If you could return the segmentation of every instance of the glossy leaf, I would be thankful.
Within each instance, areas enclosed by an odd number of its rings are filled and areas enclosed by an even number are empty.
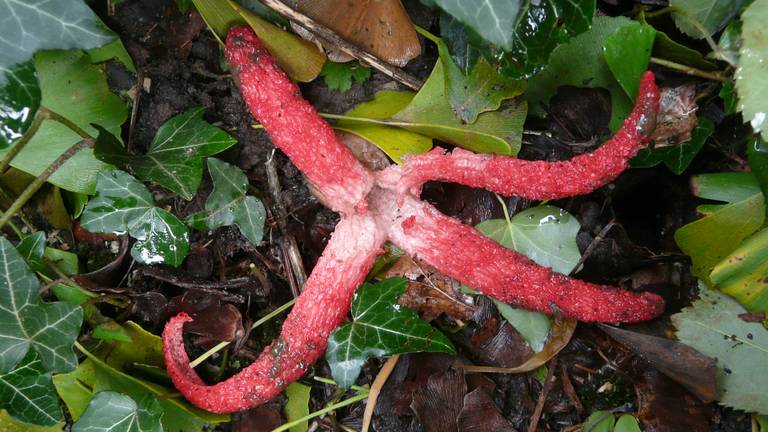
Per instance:
[[[90,8],[82,0],[0,0],[0,86],[5,85],[6,72],[15,65],[25,62],[38,50],[66,49],[75,48],[87,49],[102,46],[115,37],[103,26]]]
[[[683,173],[690,164],[712,134],[715,128],[714,123],[710,120],[704,117],[698,117],[697,124],[691,134],[691,139],[687,142],[676,145],[657,148],[643,148],[638,153],[630,162],[632,167],[652,167],[662,162],[668,167],[670,171],[678,175]]]
[[[146,154],[142,156],[129,156],[116,138],[101,130],[95,149],[96,156],[103,161],[114,164],[130,166],[138,178],[156,183],[178,194],[186,200],[192,200],[202,180],[202,158],[216,154],[234,145],[237,141],[222,130],[210,124],[203,119],[204,107],[195,107],[173,117],[165,122],[158,130]]]
[[[34,67],[34,62],[30,60],[4,70],[0,67],[0,74],[5,76],[0,78],[0,148],[5,148],[20,138],[29,127],[39,107],[41,98],[40,89]]]
[[[613,432],[615,423],[615,417],[612,412],[600,410],[592,413],[587,419],[581,431],[600,432]]]
[[[768,198],[768,142],[756,137],[747,143],[747,156],[750,168],[763,192],[764,196]]]
[[[68,275],[77,274],[79,269],[79,260],[77,255],[73,253],[52,248],[46,246],[46,237],[44,232],[38,231],[26,237],[15,247],[32,271],[40,273],[51,279],[57,278],[58,276],[46,260],[54,262],[61,271]]]
[[[88,204],[81,218],[81,226],[91,232],[120,234],[127,233],[137,240],[131,250],[132,257],[141,263],[150,264],[164,263],[173,266],[179,266],[187,255],[189,248],[188,232],[186,226],[172,214],[154,206],[152,196],[143,184],[125,172],[110,169],[99,174],[96,189],[97,194]]]
[[[182,432],[200,432],[206,424],[216,424],[228,421],[228,416],[211,414],[191,406],[181,398],[168,398],[164,396],[175,392],[169,383],[158,384],[138,376],[135,371],[125,369],[128,365],[139,364],[157,368],[161,373],[164,366],[161,338],[146,331],[135,323],[129,322],[123,324],[123,328],[130,338],[131,342],[102,343],[94,352],[86,352],[86,358],[74,372],[54,375],[54,383],[59,394],[75,421],[79,420],[93,396],[99,392],[108,391],[123,393],[137,400],[149,393],[157,398],[165,414],[162,420],[165,429]]]
[[[335,91],[346,92],[351,88],[353,81],[359,84],[364,83],[371,75],[371,69],[360,65],[359,63],[339,63],[328,61],[324,64],[321,74],[327,87]]]
[[[445,76],[442,63],[438,61],[426,82],[408,105],[394,116],[388,124],[403,127],[414,132],[454,144],[479,153],[493,153],[509,155],[516,155],[521,145],[523,124],[527,113],[527,105],[523,102],[515,101],[498,111],[482,113],[473,124],[465,124],[456,118],[450,106],[445,89]]]
[[[4,374],[0,373],[0,409],[5,409],[17,420],[35,425],[48,426],[56,425],[63,420],[60,404],[51,380],[51,373],[46,371],[36,351],[29,351],[26,356],[17,366],[14,370]]]
[[[263,235],[264,223],[266,219],[266,211],[261,201],[255,197],[246,195],[248,180],[244,173],[237,167],[211,157],[208,161],[208,168],[214,184],[214,188],[206,202],[205,208],[208,212],[207,221],[208,228],[213,229],[223,226],[236,224],[242,233],[252,244],[257,245],[261,242]]]
[[[160,421],[163,414],[163,410],[158,401],[153,396],[148,394],[137,402],[127,395],[108,391],[97,393],[89,404],[85,412],[72,427],[72,432],[162,432],[163,428]]]
[[[606,38],[621,28],[629,26],[641,27],[641,23],[622,17],[613,17],[601,16],[594,19],[590,30],[575,37],[554,49],[545,68],[530,80],[525,95],[529,102],[531,113],[542,117],[545,113],[544,108],[560,86],[566,85],[595,88],[601,87],[610,91],[612,108],[610,126],[612,130],[617,130],[632,108],[631,100],[613,75],[605,60],[603,52]],[[648,53],[635,53],[640,57]]]
[[[651,53],[654,43],[656,32],[652,27],[646,24],[634,25],[622,27],[606,37],[604,41],[604,54],[605,60],[614,76],[630,99],[635,100],[639,87],[640,79],[648,68]]]
[[[513,326],[526,340],[533,351],[538,353],[543,350],[550,334],[551,324],[549,317],[545,314],[514,307],[499,301],[493,300],[501,316]]]
[[[725,204],[708,205],[700,206],[698,210],[705,216],[675,231],[675,240],[680,249],[692,259],[692,273],[709,284],[709,275],[713,268],[733,251],[748,237],[761,227],[765,219],[765,200],[757,182],[751,173],[723,173],[698,175],[692,178],[693,193],[703,199],[725,202]]]
[[[738,65],[735,73],[736,83],[736,88],[739,98],[738,108],[742,113],[745,122],[749,122],[756,133],[761,134],[764,140],[768,140],[768,87],[765,83],[768,75],[768,30],[765,25],[768,20],[768,2],[762,1],[754,1],[742,15],[742,40]]]
[[[764,228],[742,243],[711,270],[710,278],[715,287],[735,298],[751,312],[768,312],[768,255],[768,228]]]
[[[40,426],[22,422],[14,419],[7,411],[0,409],[0,429],[4,432],[63,432],[64,423],[62,422],[52,426]]]
[[[288,423],[305,417],[309,415],[309,404],[311,387],[297,382],[293,382],[286,388],[285,393],[288,400],[285,406],[285,412]],[[306,420],[305,421],[292,427],[289,432],[307,432],[310,421]]]
[[[768,405],[768,394],[764,391],[768,383],[768,375],[764,373],[764,367],[768,360],[768,331],[762,324],[744,321],[738,316],[745,312],[744,308],[731,298],[715,290],[710,290],[702,286],[700,290],[700,299],[695,301],[691,307],[686,308],[671,317],[673,323],[677,330],[676,335],[679,340],[705,355],[717,359],[718,375],[718,399],[721,404],[750,412],[765,412]]]
[[[32,350],[38,353],[45,369],[49,371],[69,371],[77,366],[77,358],[72,350],[72,345],[79,333],[83,315],[82,308],[62,302],[46,303],[40,299],[38,280],[10,242],[2,236],[0,240],[0,373],[10,371]]]
[[[92,64],[90,59],[85,53],[78,51],[44,51],[35,54],[35,63],[42,94],[42,105],[68,119],[93,137],[99,132],[92,124],[97,124],[116,136],[120,135],[120,127],[127,117],[125,103],[110,91],[104,71],[99,67]],[[11,165],[34,176],[40,175],[57,157],[83,138],[66,126],[54,120],[46,120],[24,149],[13,160]],[[92,194],[95,186],[96,174],[108,166],[95,158],[91,149],[84,149],[71,158],[50,177],[49,181],[65,190]]]
[[[614,428],[614,432],[643,432],[640,428],[638,420],[633,415],[629,414],[622,414],[617,420]]]
[[[479,0],[472,2],[457,0],[427,0],[426,3],[438,6],[456,19],[472,28],[486,40],[505,49],[511,49],[515,33],[515,29],[521,10],[521,2],[517,0]]]
[[[670,6],[674,7],[673,17],[678,28],[687,35],[696,39],[701,39],[714,34],[723,28],[738,11],[745,2],[745,0],[670,0]]]
[[[413,92],[380,91],[375,95],[373,100],[360,104],[343,116],[335,116],[340,119],[334,124],[334,128],[355,134],[365,139],[378,147],[397,163],[402,163],[404,157],[410,155],[424,153],[432,149],[432,139],[424,135],[419,134],[400,127],[389,126],[385,120],[400,111],[411,102],[414,96]]]
[[[330,334],[326,354],[326,359],[330,365],[333,377],[341,387],[346,388],[353,384],[366,360],[372,357],[382,357],[400,353],[421,352],[439,352],[454,353],[454,349],[447,337],[419,318],[416,313],[398,304],[398,299],[406,290],[406,280],[392,277],[374,285],[364,284],[354,295],[351,310],[353,321],[339,327]]]
[[[653,56],[661,58],[678,63],[706,70],[716,70],[718,65],[705,59],[703,55],[698,51],[672,40],[666,33],[654,27],[656,34],[652,52]],[[640,23],[651,25],[646,20],[644,11],[641,11],[637,18]]]

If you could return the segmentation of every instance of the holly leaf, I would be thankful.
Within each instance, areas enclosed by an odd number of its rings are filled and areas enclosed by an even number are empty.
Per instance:
[[[363,83],[370,78],[371,74],[370,68],[363,67],[358,63],[338,63],[330,61],[326,61],[320,74],[324,79],[325,84],[332,90],[343,92],[347,91],[351,88],[353,80],[359,84]]]
[[[764,1],[756,1],[749,6],[742,15],[742,26],[740,54],[736,71],[736,88],[739,99],[738,107],[742,114],[745,122],[749,122],[756,133],[761,134],[764,140],[768,140],[768,118],[768,86],[765,79],[768,74],[768,30],[765,25],[768,20],[768,4]]]
[[[710,120],[704,117],[698,117],[696,126],[691,133],[691,139],[684,143],[658,148],[643,148],[638,153],[630,162],[632,167],[652,167],[662,162],[674,173],[678,175],[683,173],[704,145],[707,140],[714,131],[714,123]]]
[[[0,78],[0,148],[5,148],[21,137],[31,124],[40,105],[41,95],[33,61],[32,60],[11,67],[3,72],[0,67],[0,75],[5,76]]]
[[[182,263],[189,250],[189,240],[186,226],[172,214],[154,206],[152,196],[143,184],[127,173],[116,170],[107,170],[98,175],[96,189],[96,195],[88,204],[81,217],[81,226],[90,232],[120,234],[127,233],[137,240],[131,250],[132,257],[139,262],[147,264],[163,263],[176,267]]]
[[[406,290],[406,280],[399,278],[390,278],[374,285],[365,284],[356,292],[352,301],[351,312],[353,321],[343,325],[334,330],[329,337],[326,358],[331,368],[332,374],[339,386],[346,388],[353,384],[366,360],[373,357],[382,357],[400,353],[421,352],[444,352],[453,354],[455,350],[447,337],[419,318],[416,313],[399,305],[397,300]]]
[[[35,351],[30,351],[11,373],[0,374],[0,409],[4,408],[17,420],[35,425],[48,426],[56,425],[63,420],[61,409],[59,405],[59,400],[51,380],[51,373],[46,370],[41,361],[39,354]]]
[[[759,323],[749,322],[741,319],[738,315],[745,313],[745,309],[730,297],[717,291],[700,286],[700,298],[689,307],[670,317],[677,330],[676,335],[679,340],[705,355],[717,359],[717,382],[719,403],[731,407],[749,412],[765,413],[768,405],[768,394],[764,391],[768,383],[768,375],[763,373],[765,364],[768,363],[768,330]]]
[[[104,72],[101,67],[93,65],[88,55],[80,51],[43,51],[35,54],[35,65],[41,89],[42,105],[64,117],[92,136],[97,136],[99,130],[91,124],[98,125],[119,137],[121,126],[127,117],[126,107],[121,98],[111,92]],[[83,138],[63,124],[52,119],[44,120],[36,133],[21,152],[12,160],[11,166],[37,177],[63,153]],[[91,149],[83,149],[65,163],[49,178],[49,182],[68,191],[92,194],[97,174],[108,166],[95,158]]]
[[[701,39],[713,35],[724,27],[739,10],[746,0],[670,0],[670,6],[673,7],[673,17],[678,28],[685,34],[696,39]]]
[[[469,2],[458,0],[423,0],[424,3],[438,6],[447,13],[466,25],[470,27],[486,40],[505,49],[512,48],[515,30],[521,10],[521,2],[517,0],[480,0],[473,2]]]
[[[675,241],[682,251],[692,259],[691,272],[710,285],[709,275],[712,269],[732,252],[748,237],[761,228],[765,219],[765,200],[759,185],[752,173],[720,173],[694,176],[691,180],[694,195],[708,200],[719,201],[725,204],[710,204],[699,206],[697,210],[705,216],[678,229],[675,233]]]
[[[244,173],[237,167],[214,158],[210,158],[207,163],[210,174],[214,183],[214,187],[205,204],[205,209],[209,212],[207,218],[207,225],[209,229],[215,229],[222,226],[236,224],[242,233],[252,244],[257,245],[262,241],[264,223],[266,219],[266,211],[261,201],[255,197],[246,195],[248,180]]]
[[[639,28],[643,24],[623,17],[612,17],[603,16],[594,18],[592,28],[554,49],[545,68],[530,80],[525,95],[529,102],[531,113],[542,117],[546,112],[544,108],[560,86],[568,85],[580,87],[605,88],[610,92],[612,108],[610,126],[611,130],[618,130],[632,107],[632,102],[622,87],[616,80],[605,59],[604,48],[607,38],[621,28],[631,26]],[[649,53],[642,50],[633,51],[633,62],[640,63],[641,57],[648,57]]]
[[[38,292],[40,283],[10,242],[2,236],[0,240],[0,372],[9,372],[23,359],[30,349],[37,352],[45,369],[49,371],[69,371],[76,367],[77,359],[71,348],[79,332],[82,321],[83,313],[80,307],[61,302],[48,303],[42,302]]]
[[[101,46],[112,40],[115,36],[101,25],[95,14],[83,1],[59,0],[0,0],[0,53],[0,86],[6,83],[6,74],[13,66],[28,61],[37,50],[69,49],[74,48],[88,49]]]
[[[143,397],[137,402],[127,395],[109,391],[97,393],[89,404],[85,412],[72,427],[72,432],[163,432],[161,421],[163,410],[158,401],[152,395],[148,394]]]

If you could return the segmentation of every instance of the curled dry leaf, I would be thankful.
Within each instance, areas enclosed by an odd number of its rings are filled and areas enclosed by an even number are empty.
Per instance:
[[[100,287],[116,287],[125,275],[129,262],[125,259],[128,255],[130,248],[130,238],[126,235],[118,236],[118,243],[119,247],[118,252],[114,259],[99,269],[88,273],[73,276],[73,279],[80,284],[86,286],[96,285]],[[100,237],[106,234],[91,234],[81,228],[76,230],[83,236],[87,233],[99,242],[103,242]]]
[[[651,368],[646,368],[635,382],[635,387],[638,400],[638,410],[637,415],[647,429],[656,432],[675,432],[679,431],[700,432],[707,432],[711,430],[709,422],[712,416],[712,405],[703,403],[665,375]]]
[[[686,142],[691,139],[691,134],[697,123],[696,113],[698,109],[695,99],[696,89],[694,84],[690,83],[676,87],[662,87],[660,95],[660,110],[657,116],[657,123],[655,131],[651,134],[651,138],[655,143],[656,148],[671,146]]]
[[[513,431],[512,425],[501,413],[489,394],[482,388],[478,388],[464,396],[464,405],[458,417],[458,426],[460,431],[465,432],[484,432]]]
[[[172,298],[168,305],[168,313],[174,315],[185,311],[195,320],[185,325],[185,329],[191,333],[216,341],[235,341],[241,339],[246,333],[242,321],[242,317],[238,309],[232,305],[222,302],[220,297],[213,296],[208,292],[190,290],[180,296]]]
[[[467,388],[463,372],[459,370],[449,370],[444,373],[432,374],[425,385],[413,392],[411,407],[427,432],[441,432],[458,430],[458,414],[462,409]]]

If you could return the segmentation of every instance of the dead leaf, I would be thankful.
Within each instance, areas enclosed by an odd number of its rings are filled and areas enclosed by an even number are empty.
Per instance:
[[[705,404],[662,373],[647,367],[635,383],[638,400],[638,417],[649,430],[656,432],[707,432],[711,431],[709,423],[712,413],[712,405]]]
[[[505,419],[488,393],[480,387],[464,396],[464,404],[458,418],[458,430],[461,432],[483,432],[514,431],[509,421]]]
[[[467,389],[463,372],[459,370],[449,370],[444,373],[434,374],[430,376],[425,386],[414,391],[411,407],[427,432],[437,432],[456,431],[458,427],[458,413],[460,413],[464,403],[464,399]]]
[[[116,287],[125,276],[130,260],[126,260],[130,246],[130,238],[126,235],[118,237],[119,247],[118,252],[114,259],[102,267],[92,272],[73,276],[73,279],[80,284],[85,286],[112,287]],[[80,233],[81,237],[86,231],[79,229],[74,232]],[[104,241],[99,239],[100,244]]]
[[[696,113],[698,109],[695,99],[696,89],[694,84],[686,84],[678,87],[661,87],[660,110],[657,116],[657,124],[651,138],[655,143],[656,148],[671,146],[690,141],[692,131],[697,123]]]
[[[221,298],[205,292],[190,290],[180,296],[172,298],[168,304],[167,309],[167,315],[175,315],[181,312],[185,312],[192,316],[193,321],[185,325],[185,331],[216,341],[237,341],[243,338],[246,333],[242,321],[242,317],[238,309],[230,304],[222,302]]]

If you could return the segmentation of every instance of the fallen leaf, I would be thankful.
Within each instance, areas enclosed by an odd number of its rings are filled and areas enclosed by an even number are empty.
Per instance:
[[[430,376],[425,386],[414,391],[411,407],[427,432],[442,432],[458,430],[458,417],[464,404],[464,399],[467,389],[463,372],[459,370],[448,370],[448,371]]]
[[[510,422],[506,420],[488,393],[483,388],[478,388],[464,396],[463,405],[458,417],[458,430],[462,432],[487,432],[514,431]]]

